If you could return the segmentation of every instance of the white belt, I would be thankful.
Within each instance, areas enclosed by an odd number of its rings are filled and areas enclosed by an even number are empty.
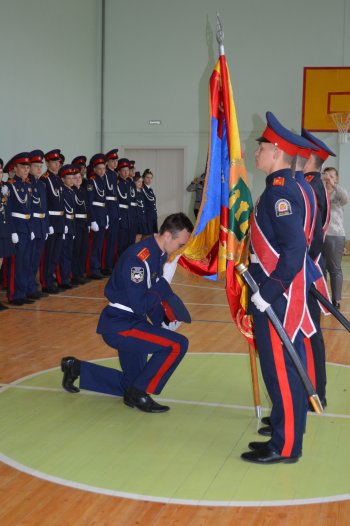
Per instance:
[[[78,218],[86,219],[87,218],[87,214],[76,214],[75,217]]]
[[[105,207],[105,203],[99,202],[92,202],[92,205],[96,206]]]
[[[134,312],[131,308],[118,303],[111,303],[110,301],[109,306],[123,310],[129,312],[133,313]]]
[[[45,218],[45,213],[33,213],[33,217],[39,218],[41,219]]]
[[[62,211],[49,211],[49,213],[48,211],[49,215],[54,216],[63,216],[64,214],[64,212]]]
[[[10,214],[14,217],[20,218],[22,219],[29,220],[31,216],[30,214],[25,214],[13,212]]]
[[[66,218],[72,220],[74,219],[74,214],[66,214]]]
[[[250,254],[250,259],[251,263],[259,263],[259,261],[256,255],[254,254]]]
[[[127,210],[128,206],[128,205],[123,204],[119,204],[119,207],[122,208],[126,208]]]
[[[131,206],[137,206],[137,203],[133,202],[131,202]]]
[[[111,201],[117,201],[117,197],[113,196],[108,196],[107,195],[106,200]]]

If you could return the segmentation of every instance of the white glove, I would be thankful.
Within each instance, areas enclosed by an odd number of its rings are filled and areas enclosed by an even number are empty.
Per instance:
[[[65,240],[65,234],[63,234],[62,237],[63,240]]]
[[[110,216],[106,215],[106,231],[109,227],[109,217]]]
[[[12,238],[12,242],[15,244],[17,244],[19,241],[19,237],[17,233],[12,233],[11,238]]]
[[[164,265],[163,270],[163,277],[167,280],[169,284],[171,283],[177,267],[178,260],[181,256],[181,254],[179,254],[170,262],[167,261]]]
[[[260,294],[260,292],[258,291],[251,296],[251,299],[254,304],[259,311],[263,312],[271,305],[265,301]]]
[[[52,235],[54,232],[54,228],[51,226],[49,226],[49,235]]]
[[[67,234],[68,232],[68,227],[69,226],[65,225],[64,232],[64,234]]]
[[[166,329],[173,331],[176,331],[178,328],[182,323],[182,322],[176,320],[172,322],[169,322],[168,326],[165,322],[162,322],[161,326]]]
[[[97,232],[99,231],[99,227],[96,221],[93,221],[91,224],[91,228],[93,232]]]
[[[47,240],[49,234],[47,233],[45,237],[45,240]]]
[[[31,240],[34,240],[35,239],[35,235],[34,232],[31,232]]]

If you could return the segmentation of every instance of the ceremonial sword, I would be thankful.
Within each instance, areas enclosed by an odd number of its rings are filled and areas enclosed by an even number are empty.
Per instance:
[[[285,347],[294,366],[305,388],[309,398],[309,400],[313,407],[316,413],[323,413],[323,407],[310,379],[306,372],[302,363],[291,341],[282,324],[271,306],[270,306],[263,312],[265,312]],[[245,265],[241,262],[236,268],[253,292],[257,292],[259,288],[257,284]]]

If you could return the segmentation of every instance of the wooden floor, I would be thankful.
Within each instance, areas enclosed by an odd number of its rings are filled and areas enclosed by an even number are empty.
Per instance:
[[[295,525],[350,525],[350,500],[326,504],[278,507],[236,508],[173,505],[116,498],[74,489],[44,481],[16,470],[4,464],[0,464],[0,525],[5,526],[105,525],[132,526],[178,526]],[[62,356],[71,354],[86,360],[114,356],[113,350],[106,346],[95,332],[98,315],[105,303],[103,296],[104,281],[90,283],[67,293],[45,298],[31,306],[14,308],[0,313],[0,344],[1,360],[0,383],[5,384],[32,373],[58,366]],[[196,281],[177,271],[174,281],[174,289],[186,302],[195,322],[191,325],[179,329],[190,338],[190,352],[246,352],[247,345],[232,324],[221,322],[230,320],[223,285]],[[349,335],[344,331],[330,329],[341,327],[329,316],[323,322],[328,361],[350,365]],[[343,291],[342,312],[350,318],[350,262],[348,257],[344,262],[346,278]],[[6,299],[1,292],[0,300]]]

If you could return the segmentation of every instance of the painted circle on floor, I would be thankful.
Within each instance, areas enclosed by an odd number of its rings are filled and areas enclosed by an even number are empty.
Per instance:
[[[120,398],[88,392],[70,395],[60,388],[62,373],[58,368],[40,372],[3,387],[0,392],[1,460],[18,469],[50,481],[89,491],[122,497],[160,502],[218,506],[252,506],[291,505],[349,499],[350,458],[346,454],[350,432],[350,367],[328,364],[328,406],[325,415],[308,414],[302,457],[298,463],[263,466],[243,462],[239,457],[250,441],[263,439],[257,433],[257,422],[252,400],[248,355],[193,353],[187,356],[164,390],[161,398],[169,403],[172,411],[162,414],[148,414],[126,407]],[[115,359],[98,361],[101,365],[114,367],[119,365]],[[260,382],[263,406],[268,410],[268,404]]]

